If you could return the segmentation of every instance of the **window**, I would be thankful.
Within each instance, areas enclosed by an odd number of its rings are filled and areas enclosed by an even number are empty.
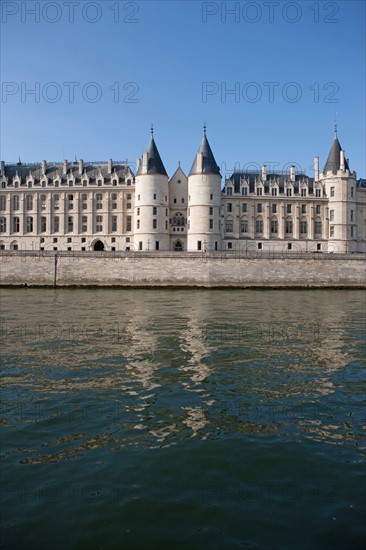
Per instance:
[[[334,221],[334,210],[330,210],[330,218],[329,216],[330,221]]]
[[[307,196],[307,192],[306,188],[302,188],[301,191],[301,197],[305,197]]]
[[[210,200],[213,200],[213,194],[210,194]]]
[[[272,196],[277,196],[277,188],[272,188]]]
[[[231,187],[227,187],[227,195],[230,196],[232,195],[233,188]]]
[[[354,196],[354,189],[355,188],[351,187],[351,198],[355,197]]]
[[[228,249],[232,249],[232,244],[233,243],[229,242],[228,241],[227,246]]]
[[[248,188],[246,187],[242,187],[242,196],[247,196],[248,194]]]
[[[316,189],[316,191],[315,195],[317,198],[321,197],[321,189]]]
[[[54,195],[53,198],[53,206],[55,210],[58,210],[59,208],[59,195]]]
[[[262,204],[260,203],[258,204],[257,205],[257,211],[258,213],[262,213]]]
[[[117,202],[112,202],[112,209],[117,209]]]
[[[272,204],[272,212],[273,214],[277,213],[277,206],[276,204]]]
[[[227,212],[232,212],[232,203],[227,203]]]
[[[28,233],[33,232],[33,217],[27,217],[26,220],[26,232]]]
[[[103,200],[103,196],[102,193],[97,193],[96,195],[96,199],[97,201],[101,201]]]
[[[330,196],[333,197],[335,196],[335,189],[336,188],[332,187],[330,189]]]
[[[112,184],[114,185],[112,186],[117,186],[117,180],[113,179]]]
[[[321,205],[316,205],[315,208],[315,212],[318,216],[321,212]]]
[[[26,200],[26,210],[32,210],[33,208],[33,196],[31,195],[27,195]]]
[[[262,196],[262,188],[260,187],[258,188],[257,189],[257,196]]]
[[[292,195],[292,190],[291,188],[287,188],[286,191],[286,196],[291,197]]]
[[[82,216],[82,220],[81,218],[82,224],[81,231],[83,232],[87,232],[87,223],[88,219],[87,216]]]
[[[142,250],[143,243],[140,241],[139,242],[139,250]]]
[[[258,250],[262,250],[262,243],[258,243]]]
[[[185,200],[183,197],[181,200],[182,204],[186,203],[185,202]]]
[[[355,211],[351,210],[350,215],[350,221],[353,222],[354,220],[354,212]]]
[[[330,226],[330,237],[334,237],[334,226]]]
[[[175,226],[184,226],[185,222],[184,217],[182,214],[183,213],[177,212],[179,213],[174,214],[172,220],[172,225]]]
[[[4,211],[5,209],[6,211],[6,198],[5,196],[1,196],[0,199],[0,210]]]
[[[197,250],[201,250],[202,248],[202,243],[201,241],[197,241]]]
[[[241,220],[240,227],[241,233],[247,233],[248,231],[248,220]]]
[[[13,196],[13,210],[19,210],[19,205],[20,201],[19,200],[19,196]]]
[[[290,204],[288,204],[286,210],[286,211],[288,214],[292,213],[292,205]]]
[[[159,250],[159,241],[156,241],[155,244],[155,250]]]
[[[307,234],[307,221],[305,220],[301,221],[300,222],[300,234],[305,235]]]
[[[157,195],[155,194],[153,194],[153,199],[156,200]]]
[[[173,200],[173,203],[176,203],[177,201],[177,200],[175,197]]]
[[[314,233],[318,235],[320,235],[322,232],[322,222],[320,221],[315,221],[314,224]]]
[[[117,194],[116,193],[112,193],[111,197],[112,201],[118,200],[117,199]]]
[[[139,229],[140,229],[140,222],[139,218],[136,222],[136,228]]]
[[[213,221],[211,218],[209,221],[209,229],[213,229]]]
[[[100,179],[98,179],[97,184],[99,186],[103,185],[102,184],[102,180]]]
[[[56,215],[53,219],[53,232],[59,232],[59,217],[57,216]]]
[[[263,231],[263,221],[261,220],[256,220],[256,233],[262,233]]]
[[[87,209],[87,202],[83,202],[82,205],[82,209],[85,210]]]
[[[277,234],[278,232],[278,221],[276,220],[271,220],[271,234]]]
[[[126,232],[130,232],[131,231],[132,223],[132,218],[131,216],[127,216],[126,221]]]
[[[126,207],[128,208],[126,209],[131,209],[131,203],[127,203]]]
[[[306,214],[306,205],[301,205],[301,212],[302,214]]]
[[[292,220],[286,220],[285,225],[285,232],[288,236],[289,235],[293,233],[293,224]]]
[[[140,195],[138,195],[138,201],[140,201]]]
[[[20,228],[20,218],[18,217],[14,217],[13,220],[13,231],[14,233],[19,232]]]
[[[233,232],[233,220],[226,220],[226,232]]]
[[[126,198],[128,199],[126,200],[131,200],[131,195],[132,194],[128,193]]]
[[[247,203],[242,203],[242,212],[245,213],[247,212]]]
[[[113,232],[117,231],[117,216],[112,216],[111,223],[111,231]]]
[[[153,209],[153,215],[157,215],[157,207],[154,206]]]
[[[351,227],[350,230],[350,235],[352,239],[354,236],[354,227]]]
[[[153,219],[153,229],[157,229],[157,219]]]
[[[97,202],[96,205],[96,209],[102,209],[103,207],[102,202]]]
[[[96,215],[96,232],[102,232],[103,230],[103,224],[102,226],[103,220],[103,216],[98,215],[97,217]]]
[[[85,193],[84,192],[81,196],[82,201],[87,201],[88,195]]]
[[[68,218],[68,222],[67,229],[68,227],[68,232],[72,232],[73,230],[73,216],[69,216]]]
[[[213,207],[210,207],[209,212],[210,215],[213,215]]]
[[[6,219],[5,217],[1,217],[0,220],[0,233],[5,233],[6,231],[7,224],[6,223]]]
[[[46,217],[41,217],[41,232],[46,232],[47,228],[47,221]]]

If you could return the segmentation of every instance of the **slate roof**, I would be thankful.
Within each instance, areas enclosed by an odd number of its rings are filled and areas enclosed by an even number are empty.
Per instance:
[[[335,134],[334,138],[323,172],[325,173],[329,171],[335,174],[340,168],[340,155],[341,147],[337,135]],[[345,161],[345,169],[349,171],[349,167],[346,158]]]
[[[255,181],[261,179],[261,172],[253,172],[239,171],[233,173],[229,180],[234,184],[234,193],[240,193],[240,182],[243,177],[249,182],[249,193],[255,193]],[[285,183],[290,180],[290,174],[267,173],[267,179],[264,183],[264,194],[269,193],[270,189],[270,181],[274,179],[278,182],[280,194],[285,192]],[[293,182],[294,188],[294,193],[298,195],[301,181],[306,180],[308,181],[309,191],[310,195],[313,192],[314,178],[309,177],[304,174],[295,174],[295,181]]]
[[[204,129],[204,134],[199,148],[189,174],[190,175],[203,173],[208,174],[210,173],[220,175],[220,170],[216,162],[210,146],[206,136],[206,132]],[[197,157],[200,152],[203,156],[202,165],[202,172],[197,170]]]
[[[150,141],[147,151],[148,159],[147,174],[159,174],[163,175],[168,176],[166,170],[162,161],[153,136],[152,134]],[[142,162],[137,173],[137,174],[141,174]]]
[[[356,184],[358,188],[366,189],[366,179],[361,179],[357,180]]]

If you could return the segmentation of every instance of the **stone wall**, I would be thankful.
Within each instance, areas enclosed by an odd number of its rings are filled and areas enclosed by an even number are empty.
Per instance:
[[[53,286],[56,272],[56,286],[132,286],[141,287],[156,286],[189,287],[193,286],[208,287],[328,287],[365,288],[366,261],[364,257],[334,257],[316,254],[305,257],[282,258],[258,257],[253,258],[217,255],[193,255],[176,253],[160,255],[127,255],[116,257],[104,255],[66,255],[57,257],[37,255],[28,255],[24,254],[4,254],[1,258],[1,274],[0,281],[2,285]]]

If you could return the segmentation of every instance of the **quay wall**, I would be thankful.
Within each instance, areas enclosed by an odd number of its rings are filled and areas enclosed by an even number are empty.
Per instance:
[[[345,255],[341,257],[320,254],[285,257],[264,255],[252,257],[226,254],[155,253],[114,255],[105,253],[63,254],[57,255],[19,252],[9,253],[0,256],[0,285],[5,286],[50,286],[65,287],[69,286],[144,287],[165,287],[248,288],[252,287],[261,288],[366,288],[366,268],[365,255]]]

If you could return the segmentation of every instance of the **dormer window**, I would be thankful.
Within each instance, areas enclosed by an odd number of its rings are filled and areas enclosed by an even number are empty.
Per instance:
[[[291,197],[292,195],[292,190],[291,188],[287,188],[286,191],[286,196]]]
[[[301,197],[305,197],[307,196],[307,192],[306,188],[302,188],[301,191]]]
[[[102,180],[100,179],[98,179],[97,184],[98,186],[102,186]]]
[[[230,196],[232,195],[233,188],[231,187],[227,187],[227,195]]]
[[[258,187],[257,190],[257,196],[262,196],[262,191],[263,193],[262,187]]]
[[[246,187],[242,187],[242,196],[247,196],[248,192],[248,188]]]
[[[272,196],[277,196],[277,189],[275,186],[273,189],[272,187],[272,193],[271,191]]]

